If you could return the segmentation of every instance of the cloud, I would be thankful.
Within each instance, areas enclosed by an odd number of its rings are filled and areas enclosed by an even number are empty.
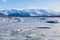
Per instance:
[[[2,0],[2,2],[9,2],[6,0]]]

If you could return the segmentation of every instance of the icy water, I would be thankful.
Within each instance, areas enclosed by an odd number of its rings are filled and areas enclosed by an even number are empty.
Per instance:
[[[6,17],[7,18],[0,17],[0,40],[60,40],[60,17],[14,17],[10,18]]]

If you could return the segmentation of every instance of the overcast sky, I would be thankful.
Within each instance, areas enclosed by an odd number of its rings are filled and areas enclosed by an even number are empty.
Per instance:
[[[60,0],[0,0],[0,10],[5,9],[14,9],[27,8],[35,8],[33,7],[40,8],[47,8],[48,9],[60,11]]]

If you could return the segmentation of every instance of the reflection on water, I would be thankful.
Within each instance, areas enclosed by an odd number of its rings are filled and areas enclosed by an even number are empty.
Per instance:
[[[59,18],[57,17],[19,17],[5,18],[1,17],[0,20],[0,40],[60,40],[60,16]]]

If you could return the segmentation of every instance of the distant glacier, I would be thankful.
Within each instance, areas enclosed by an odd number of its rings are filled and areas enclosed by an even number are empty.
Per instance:
[[[4,16],[13,17],[24,17],[27,16],[25,17],[36,16],[60,16],[60,12],[57,12],[52,10],[40,9],[23,9],[19,10],[15,9],[11,9],[9,10],[1,10],[0,13],[0,17],[6,17]]]

